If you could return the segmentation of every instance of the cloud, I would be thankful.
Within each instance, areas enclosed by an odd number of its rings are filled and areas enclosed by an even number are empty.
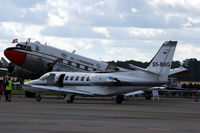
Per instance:
[[[154,38],[162,34],[166,34],[166,32],[164,30],[160,29],[151,29],[137,28],[130,28],[130,29],[129,33],[134,36],[141,36],[145,38]]]
[[[185,59],[192,58],[200,59],[200,53],[199,55],[200,51],[200,47],[197,47],[191,44],[182,44],[178,45],[176,53],[177,53],[176,55],[176,59],[179,60]]]
[[[39,34],[40,32],[43,28],[42,26],[34,25],[24,24],[12,22],[2,22],[0,23],[1,25],[1,29],[3,30],[5,34],[14,38],[18,37],[23,38],[27,38],[31,37],[33,38],[37,38],[41,35]]]
[[[199,18],[200,8],[199,10],[200,2],[200,1],[196,0],[185,1],[173,0],[151,0],[153,1],[149,1],[149,3],[152,7],[154,10],[155,14],[160,15],[164,15],[168,23],[171,21],[173,21],[179,19],[179,21],[177,24],[181,27],[190,27],[197,26],[197,22]],[[194,22],[195,20],[195,23],[191,23],[192,21]],[[200,26],[198,21],[198,27]]]
[[[165,40],[179,40],[175,59],[183,60],[184,58],[193,57],[199,58],[198,53],[199,53],[200,17],[200,1],[196,0],[185,1],[171,0],[128,0],[124,1],[116,0],[67,0],[34,0],[30,1],[20,0],[7,0],[5,1],[0,1],[1,6],[0,13],[0,30],[4,32],[0,33],[1,52],[6,46],[9,47],[12,39],[17,38],[22,41],[29,37],[45,42],[49,45],[57,47],[69,51],[76,50],[78,54],[97,59],[101,58],[101,59],[106,61],[111,60],[125,60],[134,59],[144,61],[149,61],[154,55]]]
[[[105,37],[109,38],[110,37],[109,32],[107,29],[108,28],[102,27],[93,27],[93,29],[92,30],[96,32],[104,35]]]
[[[131,8],[131,10],[133,13],[137,13],[139,11],[135,8]]]

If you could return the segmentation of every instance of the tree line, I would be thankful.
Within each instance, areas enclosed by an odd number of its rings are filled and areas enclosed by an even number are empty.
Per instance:
[[[173,61],[172,66],[172,68],[176,68],[182,66],[186,68],[190,71],[190,73],[186,75],[177,76],[177,79],[181,81],[198,81],[196,82],[200,81],[200,61],[194,58],[189,58],[191,59],[186,59],[182,62],[178,61]],[[118,66],[123,68],[132,69],[129,66],[129,64],[134,64],[132,65],[138,66],[144,68],[146,68],[148,66],[149,62],[144,62],[132,60],[129,60],[125,61],[116,61],[118,62],[113,61],[107,62],[110,64]],[[0,62],[0,68],[4,67],[3,66],[2,62]],[[1,71],[0,75],[1,77],[3,73]]]

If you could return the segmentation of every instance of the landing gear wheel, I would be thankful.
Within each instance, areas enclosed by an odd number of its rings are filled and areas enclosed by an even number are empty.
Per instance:
[[[124,99],[124,96],[123,95],[120,95],[116,96],[116,102],[117,104],[121,104]]]
[[[73,103],[74,99],[75,96],[73,95],[71,96],[69,98],[68,97],[66,101],[68,102],[66,103]]]
[[[41,101],[41,97],[42,96],[38,95],[35,97],[37,102],[40,102]]]
[[[35,97],[35,93],[27,91],[25,91],[25,94],[26,98],[34,98]]]
[[[151,100],[152,97],[150,92],[146,92],[145,95],[145,100]]]

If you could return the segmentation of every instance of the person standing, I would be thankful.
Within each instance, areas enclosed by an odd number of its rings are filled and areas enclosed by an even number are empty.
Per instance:
[[[4,81],[0,80],[0,100],[1,102],[1,98],[3,90],[3,82]]]
[[[12,85],[12,81],[9,77],[8,79],[7,83],[8,81],[6,88],[6,92],[8,96],[8,102],[11,102],[11,95]]]
[[[7,79],[8,78],[4,77],[3,82],[3,89],[5,97],[5,100],[8,101],[8,95],[6,90],[7,82],[8,84]]]

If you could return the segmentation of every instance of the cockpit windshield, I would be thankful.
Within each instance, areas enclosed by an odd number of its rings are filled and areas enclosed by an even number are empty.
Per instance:
[[[18,48],[24,49],[30,51],[31,51],[31,47],[23,44],[18,43],[16,46]]]
[[[17,44],[16,47],[21,48],[26,48],[26,46],[21,44]]]
[[[49,75],[49,73],[48,73],[46,74],[41,77],[40,76],[40,80],[44,81],[45,79],[46,81]]]

